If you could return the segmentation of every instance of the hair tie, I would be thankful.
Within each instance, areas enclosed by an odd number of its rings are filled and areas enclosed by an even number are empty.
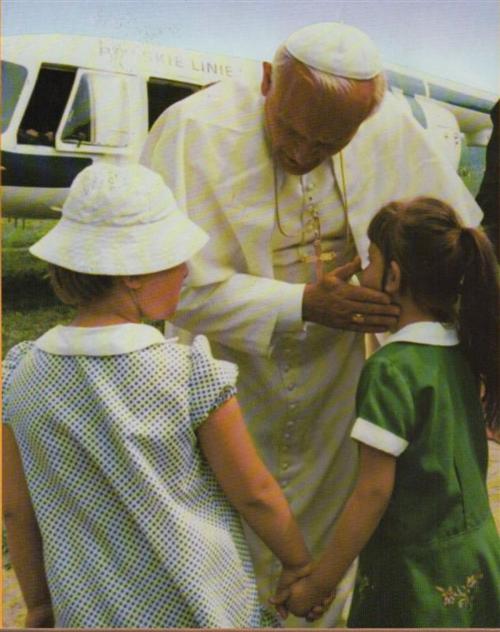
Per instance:
[[[471,228],[467,226],[462,226],[458,229],[460,230],[459,235],[460,240],[462,247],[462,248],[466,249],[469,247],[471,235]]]

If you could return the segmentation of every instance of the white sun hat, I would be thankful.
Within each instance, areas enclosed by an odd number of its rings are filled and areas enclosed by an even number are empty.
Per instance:
[[[292,34],[285,42],[285,47],[293,57],[310,67],[333,75],[362,80],[370,79],[383,71],[380,55],[375,45],[369,37],[357,28],[339,22],[326,22],[306,26]]]
[[[174,267],[186,261],[204,246],[208,240],[208,235],[179,210],[172,193],[160,175],[139,164],[122,164],[100,163],[85,168],[74,180],[62,210],[62,217],[56,226],[30,248],[31,254],[50,263],[78,272],[103,275],[125,275],[146,274]]]

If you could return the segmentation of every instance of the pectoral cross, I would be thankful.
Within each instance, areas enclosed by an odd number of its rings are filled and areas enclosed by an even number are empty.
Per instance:
[[[332,261],[336,259],[336,254],[334,251],[324,252],[322,250],[321,237],[321,228],[319,214],[317,210],[312,211],[313,227],[313,241],[314,255],[302,255],[300,260],[306,263],[315,263],[316,282],[320,282],[322,280],[324,273],[324,261]]]
[[[320,282],[324,274],[324,262],[329,261],[333,261],[337,258],[337,254],[333,251],[327,252],[322,252],[320,219],[318,211],[312,200],[312,196],[309,196],[309,204],[307,209],[311,215],[313,226],[313,239],[312,243],[314,251],[314,255],[306,255],[301,253],[306,246],[305,234],[306,230],[303,223],[301,234],[301,240],[298,249],[299,260],[304,263],[315,263],[316,281]],[[348,219],[348,208],[343,158],[342,153],[339,153],[340,166],[342,181],[341,187],[336,174],[333,156],[331,158],[330,164],[335,187],[341,202],[345,221],[346,239],[346,245],[350,237],[350,233]],[[283,230],[280,219],[277,174],[277,164],[275,158],[273,161],[274,203],[276,225],[280,233],[286,238],[295,237],[295,235],[289,234]],[[301,177],[300,182],[304,193],[304,185]]]

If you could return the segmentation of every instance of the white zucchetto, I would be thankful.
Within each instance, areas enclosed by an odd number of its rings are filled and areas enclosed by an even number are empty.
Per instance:
[[[292,56],[309,67],[334,75],[349,78],[365,80],[370,79],[382,72],[383,68],[379,52],[374,44],[368,36],[357,28],[339,22],[325,22],[306,26],[292,34],[285,42],[285,46]]]

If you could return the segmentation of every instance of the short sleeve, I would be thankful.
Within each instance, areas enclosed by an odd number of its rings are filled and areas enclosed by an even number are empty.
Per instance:
[[[6,414],[9,395],[9,390],[17,368],[20,364],[28,352],[34,347],[34,341],[23,341],[10,349],[2,363],[2,397],[4,414],[3,419],[3,423],[8,423],[8,415]]]
[[[209,342],[205,336],[196,336],[191,348],[192,370],[189,383],[190,413],[192,426],[195,430],[205,421],[209,414],[218,408],[236,393],[236,382],[238,370],[236,365],[226,361],[214,359],[211,353]]]
[[[357,417],[351,433],[352,438],[372,447],[398,457],[407,447],[410,441],[415,421],[415,410],[412,393],[409,385],[397,367],[385,358],[379,359],[375,354],[367,362],[362,372],[356,396],[356,409]]]

